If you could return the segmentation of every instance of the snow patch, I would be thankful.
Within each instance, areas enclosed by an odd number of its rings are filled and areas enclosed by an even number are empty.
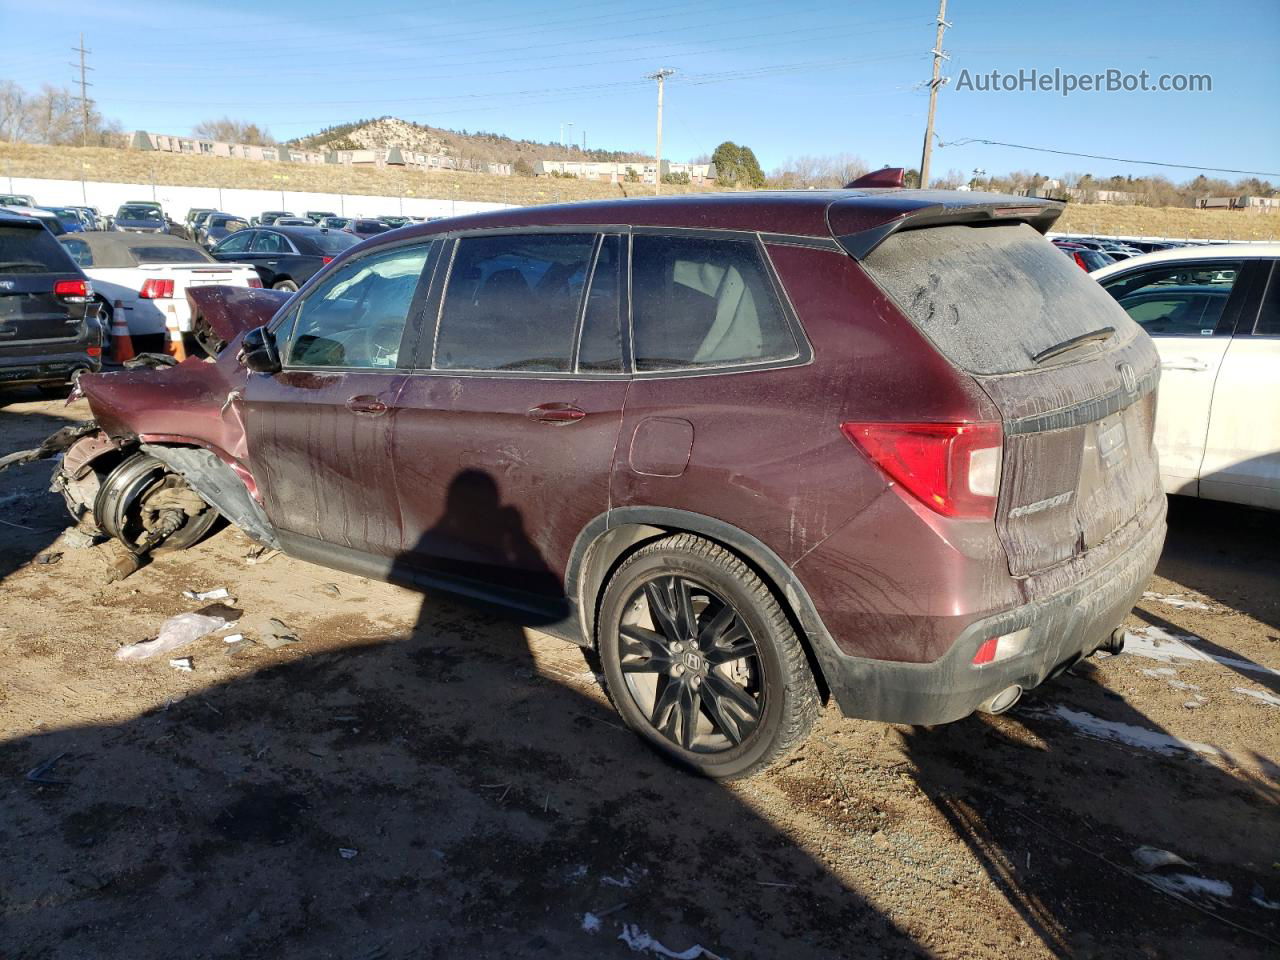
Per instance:
[[[1213,897],[1225,900],[1232,896],[1233,890],[1231,883],[1188,874],[1170,874],[1147,877],[1148,882],[1168,892],[1186,895],[1200,895]]]
[[[1233,692],[1251,697],[1270,705],[1280,707],[1280,698],[1273,694],[1265,691],[1259,691],[1246,688],[1234,687]]]
[[[1156,626],[1148,626],[1135,631],[1126,631],[1124,653],[1140,656],[1167,663],[1177,660],[1184,660],[1213,663],[1234,669],[1280,677],[1280,671],[1244,660],[1207,654],[1191,645],[1195,641],[1204,639],[1192,634],[1175,633]]]
[[[1212,756],[1226,759],[1226,754],[1216,746],[1182,739],[1171,735],[1131,724],[1105,720],[1083,711],[1078,711],[1059,705],[1047,711],[1035,711],[1041,714],[1056,717],[1074,727],[1080,734],[1096,739],[1122,743],[1164,755],[1176,755],[1187,752]]]
[[[1209,605],[1200,601],[1193,600],[1177,595],[1167,595],[1150,592],[1143,592],[1143,599],[1152,600],[1174,607],[1207,610],[1212,609]]]

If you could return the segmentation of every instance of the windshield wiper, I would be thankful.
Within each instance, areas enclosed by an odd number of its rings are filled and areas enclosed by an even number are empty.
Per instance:
[[[1103,342],[1111,338],[1115,332],[1115,328],[1109,326],[1067,339],[1040,352],[1032,357],[1033,362],[1037,364],[1061,355],[1090,342]]]

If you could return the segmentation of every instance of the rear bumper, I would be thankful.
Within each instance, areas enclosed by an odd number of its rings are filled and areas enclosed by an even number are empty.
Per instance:
[[[90,356],[87,349],[100,346],[100,336],[95,333],[92,343],[84,340],[64,345],[61,350],[46,352],[24,352],[18,355],[7,354],[0,349],[0,384],[8,384],[70,381],[76,370],[98,372],[101,368],[101,356]]]
[[[846,716],[889,722],[928,725],[953,721],[969,715],[981,704],[1013,684],[1028,690],[1046,680],[1058,667],[1103,646],[1139,598],[1157,564],[1164,543],[1166,507],[1162,496],[1153,522],[1107,565],[1052,596],[981,619],[967,627],[944,656],[926,664],[888,661],[830,653],[836,645],[827,643],[828,654],[819,658],[833,696]],[[997,663],[974,666],[971,659],[986,639],[1024,629],[1031,631],[1022,653]]]

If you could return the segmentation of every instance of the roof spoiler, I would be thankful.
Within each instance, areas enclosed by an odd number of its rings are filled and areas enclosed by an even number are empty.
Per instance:
[[[884,167],[882,169],[864,174],[856,178],[845,185],[844,189],[883,188],[904,188],[905,169],[901,167]]]
[[[890,236],[902,230],[960,224],[978,226],[1002,223],[1026,223],[1042,234],[1046,233],[1061,214],[1064,204],[1040,199],[989,194],[931,191],[908,191],[898,194],[881,195],[874,205],[866,203],[870,195],[837,200],[827,209],[827,218],[832,234],[844,250],[856,260],[863,260]]]

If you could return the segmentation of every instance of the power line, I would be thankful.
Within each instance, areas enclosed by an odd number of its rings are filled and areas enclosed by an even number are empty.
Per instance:
[[[1211,167],[1202,165],[1186,164],[1098,155],[1031,146],[978,138],[964,138],[945,143],[940,140],[939,147],[968,145],[975,143],[1081,158],[1181,169],[1238,174],[1253,176],[1280,177],[1280,173]]]
[[[87,145],[90,109],[90,101],[87,96],[87,88],[92,85],[87,81],[86,71],[94,69],[86,65],[85,56],[93,51],[84,48],[84,34],[80,33],[79,47],[71,48],[73,52],[79,52],[79,76],[80,96],[72,99],[80,100],[82,116],[82,147]],[[74,68],[77,64],[69,64]]]

